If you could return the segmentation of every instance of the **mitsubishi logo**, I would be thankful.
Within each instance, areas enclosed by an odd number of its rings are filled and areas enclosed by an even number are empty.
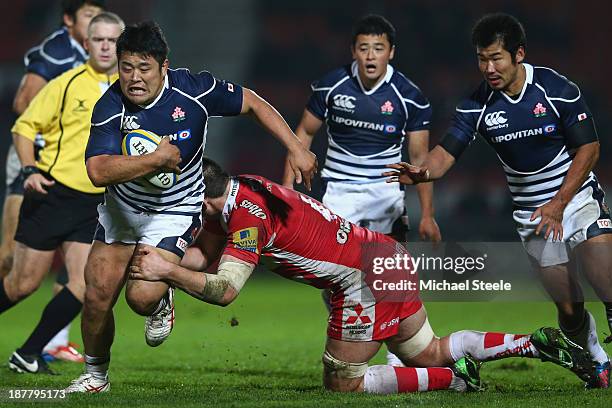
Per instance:
[[[355,316],[349,316],[346,320],[346,324],[354,324],[358,322],[360,320],[362,324],[368,324],[372,323],[370,317],[366,316],[362,316],[363,308],[361,304],[357,304],[357,306],[355,306],[354,310],[356,314]]]

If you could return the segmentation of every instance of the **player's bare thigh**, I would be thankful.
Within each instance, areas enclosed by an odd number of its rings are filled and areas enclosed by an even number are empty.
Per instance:
[[[86,293],[85,304],[89,303],[93,306],[92,302],[100,305],[98,306],[105,309],[114,304],[119,294],[127,276],[127,267],[134,251],[135,245],[131,245],[119,243],[108,244],[95,240],[92,245],[90,250],[85,268],[85,277]]]
[[[579,244],[575,249],[576,257],[584,274],[600,299],[605,302],[612,302],[612,234],[608,233],[593,237]]]
[[[390,338],[385,341],[390,351],[399,357],[406,366],[421,367],[446,366],[454,362],[450,358],[449,346],[447,337],[440,339],[434,335],[429,324],[425,307],[423,305],[416,313],[400,321],[398,334]]]
[[[326,345],[326,352],[329,356],[323,358],[324,364],[324,384],[325,388],[333,391],[344,392],[363,392],[364,382],[364,378],[363,374],[359,376],[355,377],[351,373],[351,369],[344,369],[339,367],[349,363],[366,368],[370,359],[374,357],[380,348],[381,342],[376,341],[362,342],[350,342],[328,338]],[[356,371],[354,367],[352,371]],[[329,361],[334,360],[335,362]]]
[[[137,313],[144,315],[150,315],[152,314],[162,298],[167,293],[169,286],[164,282],[152,282],[140,280],[136,280],[128,279],[126,290],[126,299],[131,308]],[[175,264],[179,264],[181,260],[179,256],[169,251],[143,244],[137,244],[136,249],[144,247],[157,251],[163,258]]]

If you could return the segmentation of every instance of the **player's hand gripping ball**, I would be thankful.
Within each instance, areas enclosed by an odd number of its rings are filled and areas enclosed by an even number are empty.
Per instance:
[[[161,141],[159,136],[152,132],[141,129],[130,131],[124,138],[122,144],[122,154],[132,156],[149,154],[154,152]],[[160,172],[155,174],[151,174],[143,177],[149,184],[159,189],[168,189],[175,185],[178,181],[178,175],[171,172]]]

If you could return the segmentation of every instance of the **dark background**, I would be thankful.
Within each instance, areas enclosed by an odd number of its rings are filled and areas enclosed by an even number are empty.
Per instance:
[[[527,31],[527,62],[551,67],[579,84],[595,116],[601,143],[601,156],[596,172],[606,191],[612,184],[612,145],[609,139],[612,123],[610,119],[610,51],[612,6],[607,2],[590,0],[578,1],[491,0],[487,1],[398,1],[314,1],[295,3],[277,0],[251,1],[244,0],[170,1],[154,0],[109,0],[109,9],[120,14],[128,24],[149,18],[158,21],[164,30],[171,47],[171,67],[188,67],[194,71],[209,70],[219,78],[232,80],[258,92],[279,110],[292,128],[296,127],[309,94],[309,84],[326,72],[350,61],[350,33],[353,22],[366,13],[378,13],[387,17],[397,28],[397,47],[393,65],[419,85],[433,105],[431,147],[435,145],[444,132],[459,100],[477,86],[480,80],[474,50],[470,43],[470,31],[474,22],[484,13],[498,11],[510,12],[522,21]],[[500,241],[516,240],[511,214],[511,204],[503,173],[492,150],[481,141],[476,141],[445,179],[435,183],[436,216],[445,240]],[[3,20],[0,30],[0,159],[2,163],[10,141],[10,128],[15,118],[11,111],[12,100],[23,71],[23,54],[58,26],[60,20],[59,1],[41,0],[3,1],[0,10]],[[207,154],[235,173],[258,173],[280,182],[284,149],[252,121],[246,118],[212,119],[208,132]],[[408,205],[413,227],[417,228],[420,211],[414,190],[408,189]],[[312,146],[322,165],[326,145],[325,134],[321,132]],[[317,182],[312,195],[319,197]],[[1,166],[0,177],[4,181],[4,170]]]

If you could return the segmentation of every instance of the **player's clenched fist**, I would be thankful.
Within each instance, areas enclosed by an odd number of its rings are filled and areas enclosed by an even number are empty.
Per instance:
[[[164,171],[170,171],[177,174],[181,173],[179,166],[180,161],[181,163],[181,157],[180,150],[175,146],[170,143],[170,139],[167,137],[163,137],[157,148],[153,154],[157,156],[159,161],[159,167]]]
[[[150,281],[157,281],[164,280],[167,276],[169,269],[170,271],[171,264],[162,257],[158,252],[153,249],[147,248],[139,248],[136,250],[129,268],[130,272],[130,278],[134,279]]]
[[[429,171],[427,168],[411,165],[404,162],[386,165],[386,167],[396,170],[385,172],[381,175],[388,177],[387,182],[398,182],[401,184],[410,185],[430,181]]]

